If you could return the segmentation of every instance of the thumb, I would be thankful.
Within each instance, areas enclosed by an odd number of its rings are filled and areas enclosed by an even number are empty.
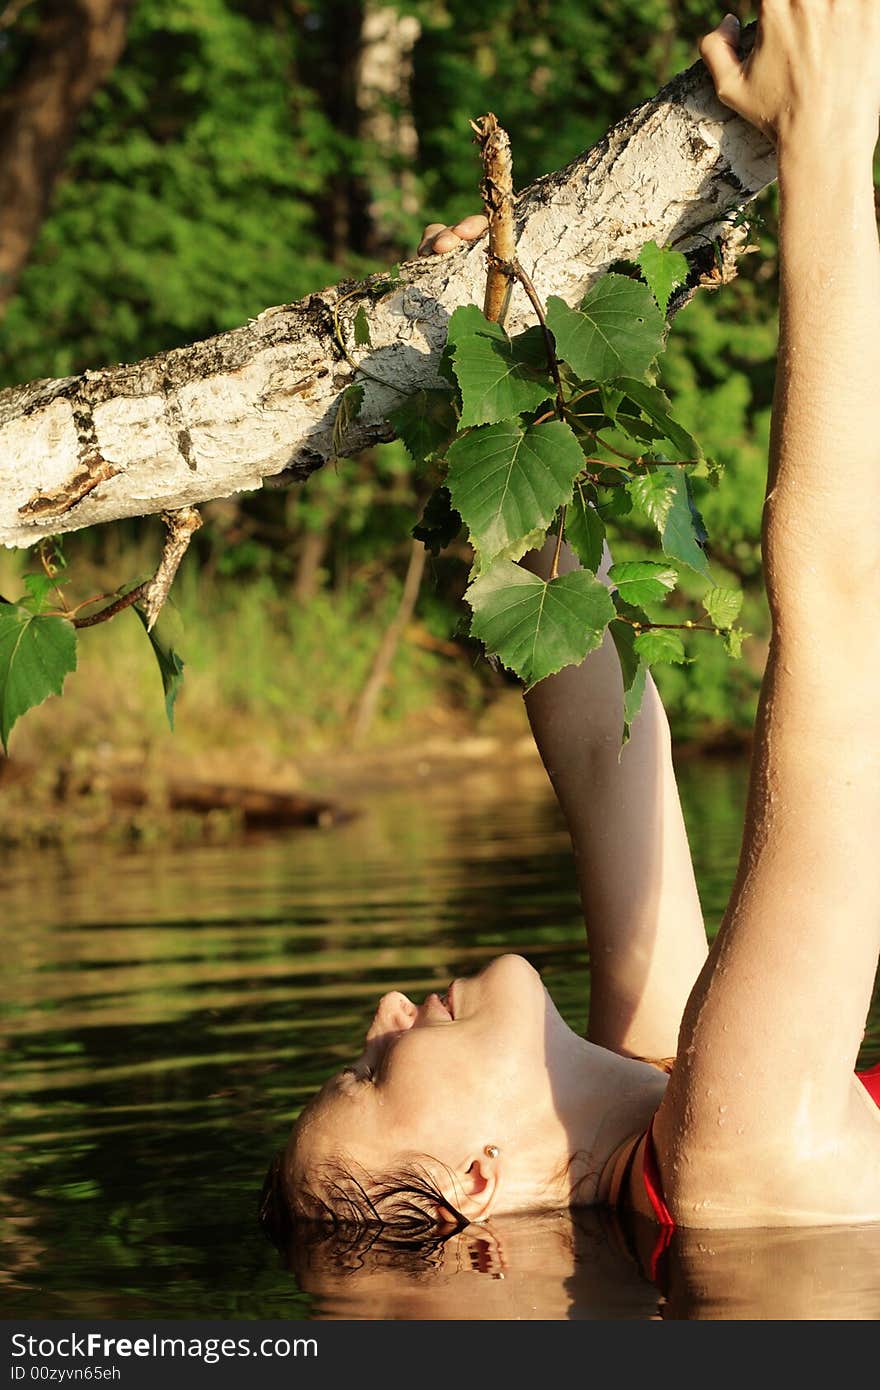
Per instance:
[[[739,55],[740,23],[736,16],[728,13],[716,28],[702,38],[699,48],[701,56],[712,77],[718,97],[725,102],[740,84],[742,71],[742,61]]]

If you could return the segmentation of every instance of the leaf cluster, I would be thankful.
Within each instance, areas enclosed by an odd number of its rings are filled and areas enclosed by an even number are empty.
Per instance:
[[[743,634],[736,626],[743,594],[714,583],[706,551],[707,533],[695,499],[695,479],[717,481],[720,469],[675,416],[669,398],[657,384],[658,360],[666,346],[665,308],[671,292],[688,274],[684,257],[649,243],[637,259],[642,278],[610,272],[599,278],[576,309],[551,296],[546,309],[547,334],[539,325],[511,337],[472,304],[457,309],[450,318],[442,372],[449,385],[414,393],[390,417],[416,465],[431,472],[438,484],[414,533],[436,555],[465,527],[475,556],[466,598],[472,612],[471,633],[529,688],[568,665],[580,663],[609,633],[620,659],[624,693],[624,740],[628,739],[651,666],[689,661],[680,633],[698,629],[721,633],[730,653],[739,655]],[[618,518],[635,516],[648,525],[655,538],[656,556],[602,568],[606,534]],[[703,614],[663,620],[663,606],[677,588],[682,570],[692,571],[704,583]],[[557,537],[553,565],[545,580],[514,562],[543,545],[549,534]],[[580,561],[580,568],[558,571],[563,538]]]
[[[78,637],[75,621],[78,609],[65,607],[61,589],[67,581],[56,574],[36,572],[23,575],[23,582],[26,592],[15,601],[0,599],[0,741],[7,755],[12,728],[21,716],[53,694],[62,694],[65,678],[76,670]],[[132,605],[144,628],[159,666],[165,698],[166,713],[170,728],[174,728],[174,704],[182,684],[184,664],[167,633],[168,617],[164,610],[153,630],[148,630],[146,615],[138,605]],[[52,606],[52,593],[56,596],[56,606]]]

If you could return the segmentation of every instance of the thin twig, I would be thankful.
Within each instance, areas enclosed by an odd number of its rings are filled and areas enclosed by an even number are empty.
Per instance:
[[[87,628],[107,621],[134,604],[144,597],[152,580],[147,580],[138,585],[126,594],[95,614],[82,618],[76,618],[72,620],[73,627],[77,629]]]
[[[612,453],[628,462],[635,464],[642,464],[644,460],[642,455],[636,456],[631,455],[609,444],[604,440],[600,439],[597,431],[588,431],[598,443]]]
[[[558,568],[563,538],[567,507],[564,504],[559,511],[559,516],[556,542],[549,575],[550,582],[558,577]]]
[[[711,625],[699,623],[688,620],[683,623],[676,623],[643,622],[630,619],[618,613],[616,619],[626,622],[636,630],[643,631],[650,629],[656,629],[698,631],[705,631],[718,633],[724,630]]]
[[[559,419],[563,420],[566,405],[556,352],[555,339],[547,323],[544,308],[533,282],[518,260],[514,260],[512,267],[515,276],[523,286],[537,316],[544,335],[548,364],[556,386],[556,408]]]
[[[47,612],[44,616],[56,616],[71,619],[85,608],[112,596],[106,593],[101,593],[80,602],[72,607],[68,607],[65,603],[57,613]]]
[[[354,358],[349,351],[344,341],[339,311],[342,304],[351,299],[360,296],[363,292],[362,287],[358,286],[356,290],[343,295],[335,302],[332,312],[335,339],[341,353],[354,372],[358,373],[384,387],[395,391],[399,394],[405,396],[410,394],[408,390],[371,372]]]
[[[154,575],[96,613],[83,618],[75,618],[71,615],[89,603],[96,602],[98,598],[87,600],[69,612],[61,615],[71,620],[74,628],[79,629],[91,627],[107,621],[126,609],[143,600],[148,631],[152,630],[193,534],[202,524],[201,516],[195,506],[161,514],[167,529],[166,539],[162,557]]]
[[[53,581],[56,579],[58,571],[47,552],[48,542],[44,540],[38,544],[38,555],[46,577]],[[53,587],[56,594],[63,614],[69,611],[61,586],[53,582]]]

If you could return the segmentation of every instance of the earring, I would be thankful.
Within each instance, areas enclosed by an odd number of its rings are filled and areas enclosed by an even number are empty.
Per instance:
[[[499,1157],[500,1150],[498,1146],[493,1144],[485,1145],[484,1154],[488,1157],[493,1159]]]

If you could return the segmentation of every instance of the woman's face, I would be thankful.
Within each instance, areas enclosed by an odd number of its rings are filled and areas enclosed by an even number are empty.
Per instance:
[[[552,1021],[561,1022],[535,970],[520,956],[505,954],[473,977],[456,979],[443,997],[431,994],[419,1005],[397,991],[381,997],[358,1058],[328,1081],[306,1110],[295,1128],[288,1151],[288,1167],[295,1185],[308,1179],[323,1163],[346,1159],[375,1174],[391,1171],[398,1162],[416,1156],[428,1156],[460,1173],[488,1145],[504,1145],[529,1118],[540,1114],[552,1100],[545,1058],[546,1029]]]

